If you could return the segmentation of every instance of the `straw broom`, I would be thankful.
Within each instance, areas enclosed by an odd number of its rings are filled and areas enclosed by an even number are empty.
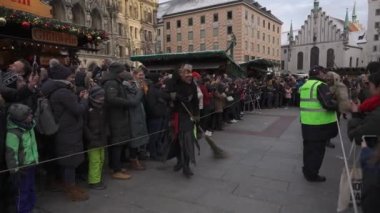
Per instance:
[[[211,149],[212,149],[214,158],[219,159],[224,159],[228,157],[228,154],[223,150],[219,147],[218,147],[211,137],[206,135],[204,130],[198,125],[198,127],[202,134],[204,135],[207,142]],[[182,101],[181,103],[182,105],[189,115],[193,121],[195,121],[194,117],[190,111]]]

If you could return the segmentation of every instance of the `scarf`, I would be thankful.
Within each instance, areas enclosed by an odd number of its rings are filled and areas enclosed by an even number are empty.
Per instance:
[[[11,118],[9,118],[12,123],[13,123],[18,127],[26,130],[29,131],[34,128],[34,121],[33,121],[29,123],[28,123],[17,121],[10,117]]]
[[[364,101],[359,107],[359,111],[362,112],[370,112],[374,110],[378,107],[380,106],[380,95],[375,95],[377,96],[373,96]]]

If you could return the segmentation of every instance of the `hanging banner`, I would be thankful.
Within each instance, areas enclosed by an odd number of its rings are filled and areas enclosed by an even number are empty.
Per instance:
[[[49,5],[39,0],[0,0],[0,6],[12,9],[26,12],[39,16],[43,17],[52,18],[52,13],[51,15],[52,7]]]
[[[71,46],[75,47],[78,46],[78,41],[77,36],[66,33],[54,31],[45,30],[37,28],[33,28],[32,31],[32,39],[36,41],[44,42],[49,43],[61,45]]]

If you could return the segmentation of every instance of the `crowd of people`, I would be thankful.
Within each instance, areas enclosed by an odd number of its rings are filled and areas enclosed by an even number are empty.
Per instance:
[[[23,59],[16,61],[1,73],[0,90],[0,190],[0,208],[18,212],[29,212],[33,209],[36,198],[34,186],[36,175],[45,174],[46,184],[49,189],[63,191],[71,201],[81,201],[90,199],[86,189],[78,185],[78,179],[85,177],[89,189],[100,190],[106,189],[103,176],[104,166],[107,162],[113,179],[127,180],[132,177],[130,170],[142,171],[146,169],[145,160],[165,161],[174,158],[178,159],[173,171],[182,171],[187,178],[193,175],[190,164],[196,164],[195,153],[199,146],[197,141],[201,136],[198,126],[205,130],[205,135],[211,137],[214,131],[222,131],[225,125],[235,123],[242,119],[244,112],[262,108],[286,107],[297,104],[297,90],[301,81],[291,76],[266,78],[262,80],[251,78],[233,78],[225,74],[200,73],[193,70],[191,64],[183,64],[175,73],[148,73],[144,67],[136,68],[106,59],[101,66],[93,63],[86,70],[75,68],[65,61],[61,63],[55,59],[50,60],[49,67],[45,68],[34,65]]]
[[[326,83],[321,96],[320,88],[316,94],[324,102],[321,107],[337,112],[339,117],[347,118],[348,113],[352,113],[352,119],[349,123],[349,136],[361,145],[363,135],[379,135],[377,124],[379,120],[380,95],[379,64],[375,62],[368,67],[370,74],[354,77],[340,76],[325,69],[314,68],[318,75],[311,74],[310,79],[288,75],[278,76],[268,75],[263,78],[234,78],[225,74],[200,73],[193,70],[191,64],[182,64],[174,73],[148,73],[144,67],[135,68],[109,60],[104,60],[101,66],[92,63],[86,70],[76,68],[52,58],[47,68],[32,66],[28,61],[21,59],[8,66],[7,71],[1,73],[0,88],[0,209],[7,209],[11,212],[30,212],[34,207],[36,198],[34,186],[36,176],[44,174],[48,190],[61,190],[71,201],[83,201],[89,199],[87,189],[78,185],[78,179],[85,179],[89,189],[98,190],[107,189],[103,176],[106,162],[114,180],[127,180],[132,177],[130,170],[142,171],[146,169],[145,160],[164,161],[176,158],[177,163],[172,170],[181,171],[188,178],[194,175],[190,165],[196,163],[195,153],[199,147],[198,141],[203,128],[206,136],[211,137],[214,131],[222,131],[225,125],[235,123],[242,119],[245,112],[260,109],[285,108],[301,105],[301,113],[304,106],[302,88],[307,88],[311,81],[320,80]],[[362,166],[365,179],[363,196],[372,204],[379,192],[378,184],[380,167],[380,148],[367,148],[363,142]],[[320,165],[315,165],[315,157],[322,161],[325,147],[331,145],[330,139],[336,135],[336,127],[331,127],[323,143],[314,143],[304,142],[305,165],[304,174],[307,180],[320,182],[327,180],[318,174]],[[315,131],[303,130],[304,134],[312,140],[323,137]],[[315,149],[324,151],[315,156]]]

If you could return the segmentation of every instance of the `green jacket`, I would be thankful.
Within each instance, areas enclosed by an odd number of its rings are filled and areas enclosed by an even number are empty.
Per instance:
[[[19,167],[38,163],[38,153],[36,140],[35,136],[34,129],[28,130],[22,128],[13,123],[12,121],[8,120],[7,128],[6,143],[6,160],[8,169],[14,169],[13,172],[17,172]]]

